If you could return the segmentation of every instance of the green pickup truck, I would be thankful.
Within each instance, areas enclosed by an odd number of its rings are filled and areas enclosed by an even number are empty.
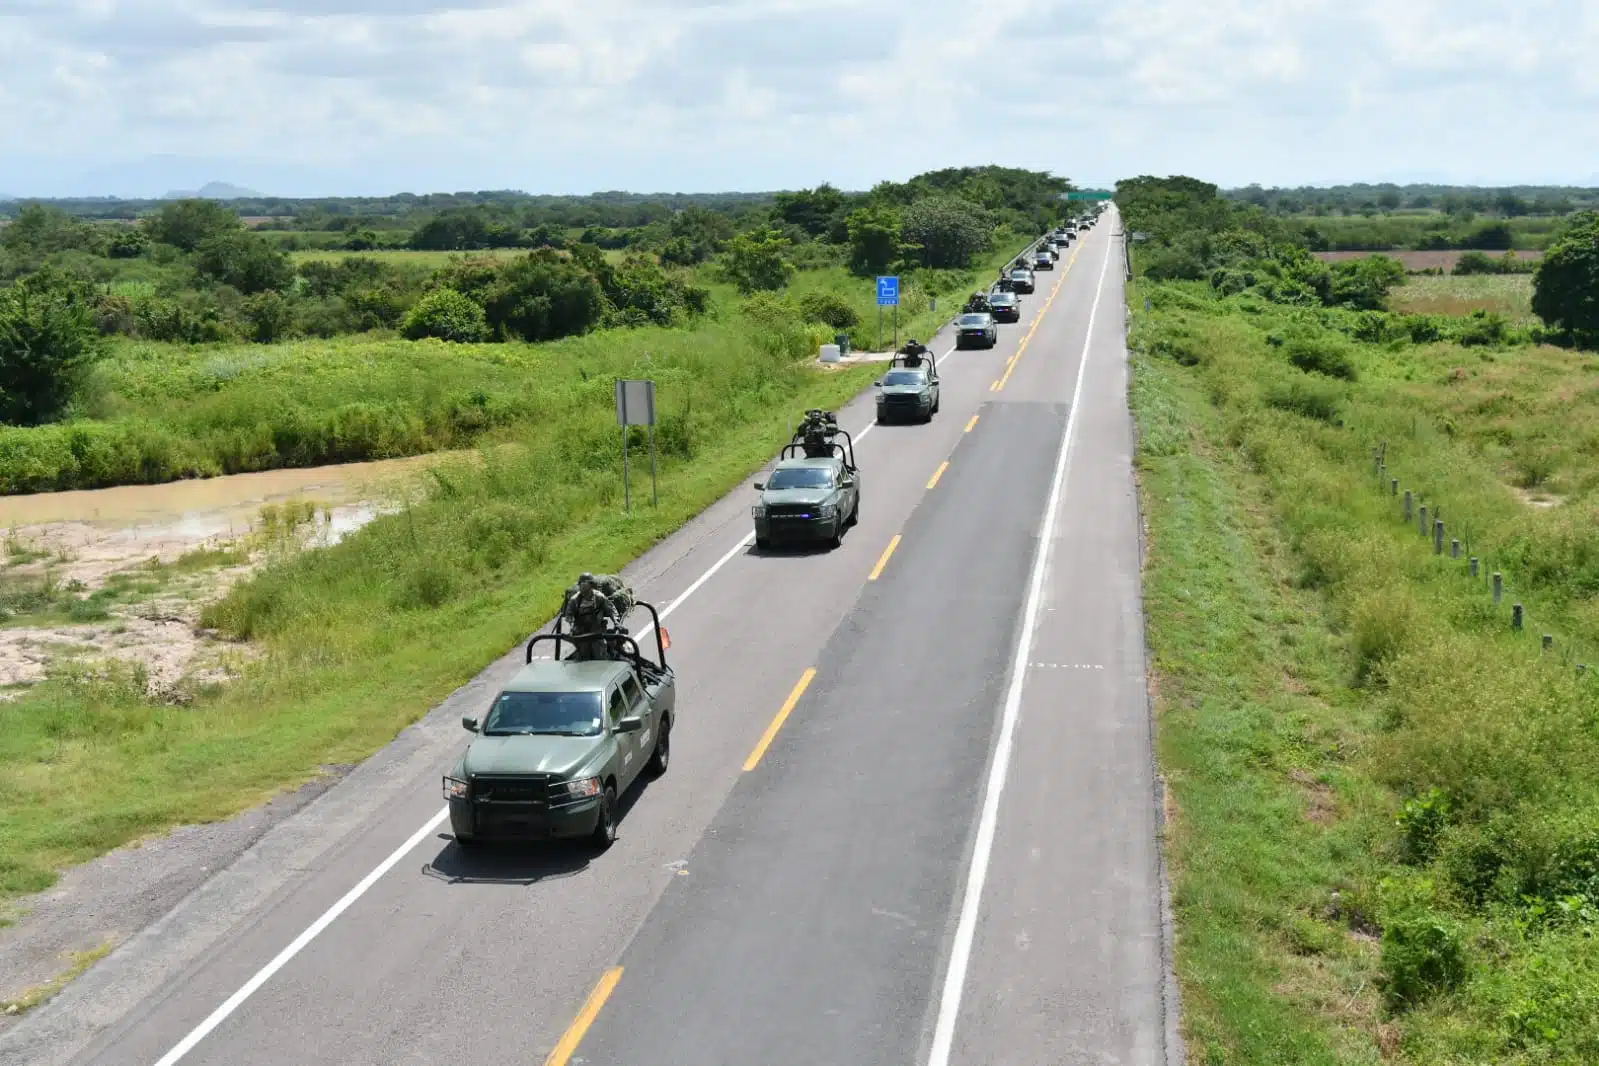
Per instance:
[[[665,660],[665,644],[654,607],[640,602],[653,618],[659,662],[643,657],[631,637],[614,637],[615,656],[584,661],[560,658],[562,646],[572,647],[571,636],[558,633],[535,636],[527,645],[527,664],[505,685],[483,719],[463,718],[463,727],[476,735],[442,783],[456,844],[469,847],[483,841],[588,838],[602,850],[616,839],[618,800],[644,771],[655,777],[666,772],[670,756],[670,734],[675,721],[675,676]],[[534,660],[535,646],[553,642],[554,658]]]

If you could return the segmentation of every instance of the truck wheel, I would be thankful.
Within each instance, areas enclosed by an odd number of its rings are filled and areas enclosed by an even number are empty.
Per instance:
[[[670,726],[664,719],[657,736],[657,742],[647,764],[647,770],[654,777],[659,777],[665,774],[669,766],[670,756]]]
[[[602,794],[599,817],[591,838],[592,845],[599,851],[605,851],[616,841],[617,831],[615,811],[616,803],[616,795],[614,787],[607,785]]]
[[[763,552],[771,549],[771,542],[769,538],[756,537],[755,544],[756,549]]]
[[[857,498],[849,517],[847,524],[852,527],[858,524],[859,518],[859,503]]]
[[[842,546],[844,532],[846,521],[843,517],[836,519],[836,524],[833,532],[828,541],[830,548],[836,549]]]

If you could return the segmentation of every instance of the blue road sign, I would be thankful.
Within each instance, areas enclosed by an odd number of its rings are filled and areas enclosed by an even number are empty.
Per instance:
[[[878,276],[876,280],[877,286],[877,303],[881,306],[888,306],[897,305],[899,301],[899,278],[895,276]]]

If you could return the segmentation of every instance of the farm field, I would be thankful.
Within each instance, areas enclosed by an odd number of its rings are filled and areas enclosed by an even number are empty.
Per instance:
[[[1469,252],[1460,250],[1430,251],[1385,250],[1381,251],[1326,251],[1312,253],[1323,262],[1333,263],[1363,258],[1376,254],[1383,254],[1402,262],[1408,271],[1435,270],[1451,271],[1461,258]],[[1540,250],[1533,249],[1515,251],[1516,258],[1532,263],[1538,262],[1544,253]],[[1505,253],[1495,252],[1489,254],[1497,258]]]
[[[1526,274],[1507,275],[1411,276],[1390,294],[1390,304],[1395,310],[1417,314],[1467,315],[1479,310],[1505,314],[1515,325],[1528,326],[1538,321],[1531,311],[1532,277]]]

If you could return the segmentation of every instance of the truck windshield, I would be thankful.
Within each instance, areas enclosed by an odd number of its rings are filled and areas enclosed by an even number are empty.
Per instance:
[[[766,486],[769,489],[826,488],[832,487],[832,475],[828,469],[819,467],[791,467],[774,470]]]
[[[917,385],[923,384],[925,379],[920,372],[912,370],[897,370],[886,373],[882,379],[882,383],[886,386]]]
[[[501,693],[486,718],[482,731],[484,736],[536,735],[598,736],[601,732],[603,708],[600,694],[596,692],[565,693],[555,692],[508,692]]]

